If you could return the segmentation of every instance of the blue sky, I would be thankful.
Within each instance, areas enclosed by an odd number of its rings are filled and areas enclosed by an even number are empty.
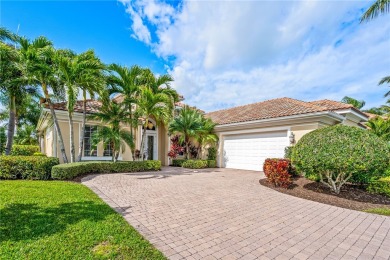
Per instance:
[[[58,48],[71,48],[79,53],[92,47],[105,63],[118,63],[129,66],[135,64],[151,68],[156,74],[169,73],[175,78],[174,87],[185,96],[186,102],[207,111],[286,96],[308,101],[325,98],[339,100],[346,95],[367,101],[366,107],[379,106],[385,102],[383,96],[388,87],[376,85],[381,78],[390,74],[390,16],[377,18],[370,23],[359,24],[359,17],[373,1],[196,1],[182,2],[178,1],[138,0],[134,1],[122,0],[118,1],[41,1],[1,1],[0,23],[14,32],[19,26],[19,33],[30,38],[44,35],[53,41]]]

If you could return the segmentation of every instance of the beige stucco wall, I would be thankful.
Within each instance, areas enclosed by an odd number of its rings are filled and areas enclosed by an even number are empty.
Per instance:
[[[43,139],[44,141],[44,149],[43,153],[44,153],[48,156],[56,156],[53,153],[53,132],[52,128],[47,128],[44,133]]]
[[[291,126],[291,128],[290,130],[294,133],[295,137],[295,142],[297,142],[306,134],[321,127],[318,123],[314,123],[316,124],[301,125],[295,126]]]

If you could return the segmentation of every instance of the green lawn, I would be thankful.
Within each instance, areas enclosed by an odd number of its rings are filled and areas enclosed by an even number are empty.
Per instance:
[[[117,213],[107,205],[91,191],[81,184],[55,181],[0,181],[0,259],[165,259],[163,255],[148,242]]]
[[[365,211],[365,212],[377,214],[388,216],[390,216],[390,209],[388,208],[374,208],[366,210]]]

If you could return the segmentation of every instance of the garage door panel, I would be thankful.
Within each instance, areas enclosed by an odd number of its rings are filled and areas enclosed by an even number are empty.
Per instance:
[[[271,157],[283,157],[284,153],[284,149],[288,144],[287,131],[281,131],[277,132],[273,132],[257,134],[225,136],[223,145],[224,149],[223,159],[225,168],[230,168],[254,170],[262,170],[264,159]]]

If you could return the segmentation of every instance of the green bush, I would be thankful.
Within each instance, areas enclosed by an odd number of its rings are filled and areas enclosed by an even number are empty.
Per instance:
[[[172,162],[172,166],[178,167],[182,167],[182,164],[188,159],[173,159]]]
[[[215,147],[211,147],[209,148],[208,149],[208,155],[207,159],[210,160],[216,160],[217,154],[217,149]]]
[[[40,151],[40,150],[39,146],[33,145],[13,145],[11,150],[11,154],[9,155],[18,156],[30,156],[35,155],[33,154]]]
[[[390,197],[390,176],[386,177],[380,178],[379,179],[371,181],[367,188],[368,191],[372,193],[375,193],[385,195]]]
[[[68,180],[75,178],[75,177],[91,173],[109,173],[130,172],[151,171],[155,171],[160,170],[161,166],[161,161],[147,160],[149,161],[134,161],[110,162],[93,161],[89,162],[82,162],[63,164],[53,167],[51,174],[53,179]]]
[[[39,152],[36,152],[32,155],[35,156],[45,156],[46,158],[47,155],[43,153]]]
[[[291,159],[291,157],[294,146],[286,146],[284,152],[285,152],[284,157],[284,158],[289,159]]]
[[[207,160],[208,164],[208,168],[216,168],[216,161],[214,160]]]
[[[183,162],[182,167],[187,168],[193,169],[197,169],[208,168],[209,162],[208,164],[208,160],[185,160],[187,161]]]
[[[320,181],[339,194],[341,186],[348,182],[363,184],[368,183],[374,177],[382,177],[390,162],[390,151],[388,146],[385,141],[367,131],[355,127],[351,127],[343,125],[336,125],[315,130],[303,136],[295,146],[292,153],[292,162],[299,172],[305,175],[315,175],[319,177]]]
[[[45,180],[50,179],[52,167],[59,164],[58,158],[51,157],[33,156],[0,156],[0,179],[34,179]]]

